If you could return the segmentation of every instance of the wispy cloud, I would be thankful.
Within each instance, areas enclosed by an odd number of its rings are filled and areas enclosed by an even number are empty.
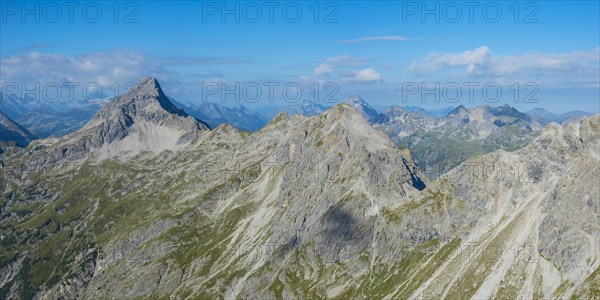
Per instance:
[[[223,77],[221,72],[208,67],[212,65],[220,65],[244,63],[241,59],[226,57],[154,57],[135,52],[123,52],[89,53],[74,55],[33,52],[0,58],[1,67],[0,72],[0,77],[5,83],[10,81],[30,83],[37,82],[43,83],[48,82],[93,82],[103,86],[112,84],[116,82],[136,82],[141,78],[147,76],[157,76],[164,80],[173,80],[178,76],[177,67],[184,66],[207,66],[208,73],[196,73],[204,77]]]
[[[209,79],[221,78],[224,76],[223,74],[220,70],[216,70],[211,68],[209,68],[208,72],[204,73],[200,72],[193,72],[182,74],[182,75],[186,76],[202,78],[211,78]]]
[[[43,84],[50,82],[93,82],[106,87],[116,82],[135,81],[144,76],[160,74],[164,76],[172,75],[157,62],[149,59],[140,54],[133,52],[103,53],[91,53],[78,55],[50,54],[35,52],[0,58],[1,67],[0,76],[3,81],[9,81],[29,83],[37,82]]]
[[[330,64],[327,63],[323,63],[314,69],[314,74],[318,76],[328,74],[334,71],[334,67]]]
[[[596,77],[599,72],[598,62],[600,61],[600,47],[594,49],[557,53],[551,53],[533,52],[516,55],[495,55],[488,46],[481,46],[475,49],[457,53],[431,53],[423,61],[412,61],[407,70],[422,74],[450,70],[457,71],[467,76],[476,77],[493,77],[500,78],[508,76],[515,78],[515,76],[533,78],[537,81],[544,81],[549,82],[553,81],[570,82],[578,81],[583,82],[589,82],[590,76]]]
[[[461,53],[432,53],[428,55],[426,59],[420,62],[412,62],[409,67],[409,70],[419,72],[431,71],[444,68],[461,67],[466,67],[467,73],[472,73],[476,72],[477,68],[485,64],[486,60],[489,60],[491,51],[487,46],[482,46],[472,50],[468,50]]]
[[[206,80],[215,80],[224,77],[221,70],[212,68],[217,64],[223,64],[242,63],[234,58],[204,57],[158,57],[136,52],[116,51],[103,53],[87,53],[75,55],[70,55],[51,53],[32,52],[16,55],[0,57],[0,89],[8,85],[17,86],[17,94],[23,96],[25,87],[31,89],[37,85],[40,91],[47,85],[63,87],[62,97],[74,97],[78,99],[82,98],[83,92],[83,87],[89,86],[100,87],[105,95],[115,96],[123,92],[134,83],[138,82],[141,77],[152,76],[158,78],[169,94],[176,97],[180,94],[199,94],[199,88],[195,86]],[[74,87],[74,91],[69,91],[70,87]],[[194,66],[191,70],[188,66]]]
[[[51,48],[55,48],[56,46],[48,44],[40,43],[34,43],[36,44],[31,44],[26,46],[20,49],[23,50],[31,50],[40,49]]]
[[[353,43],[357,43],[371,41],[408,41],[409,39],[403,36],[373,36],[371,37],[366,37],[348,40],[344,40],[338,42],[340,43],[347,44]]]
[[[158,59],[162,64],[167,65],[218,65],[239,64],[248,63],[248,60],[232,57],[223,57],[201,56],[194,57],[163,57]]]

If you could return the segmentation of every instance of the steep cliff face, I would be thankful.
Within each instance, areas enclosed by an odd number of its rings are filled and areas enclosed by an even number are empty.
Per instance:
[[[451,263],[444,264],[415,294],[416,298],[432,296],[471,298],[568,298],[574,293],[591,297],[593,290],[583,283],[595,280],[600,261],[600,211],[599,202],[600,188],[598,184],[600,156],[600,114],[596,115],[579,123],[564,127],[554,124],[547,126],[533,143],[523,149],[513,152],[500,151],[470,159],[442,177],[437,182],[430,186],[432,190],[447,194],[458,201],[463,201],[468,211],[476,212],[477,217],[471,228],[462,233],[464,251]],[[455,223],[464,223],[460,215],[450,214]]]

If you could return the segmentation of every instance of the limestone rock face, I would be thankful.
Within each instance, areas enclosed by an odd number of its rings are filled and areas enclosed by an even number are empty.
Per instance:
[[[224,124],[212,130],[163,102],[162,92],[152,80],[143,80],[139,86],[102,111],[82,130],[61,140],[40,140],[30,151],[5,154],[0,188],[0,296],[8,298],[210,298],[243,299],[372,298],[399,299],[566,298],[572,295],[593,298],[600,265],[598,207],[599,191],[600,114],[564,128],[551,123],[531,145],[514,152],[498,151],[468,160],[431,183],[413,162],[409,148],[398,149],[386,134],[372,127],[360,111],[342,103],[315,117],[279,114],[258,132],[248,133]],[[191,133],[193,137],[179,143],[169,140],[161,151],[133,151],[131,138],[148,137],[150,128],[169,128],[179,140]],[[62,148],[73,153],[74,146],[81,146],[79,159],[66,156],[49,161]],[[166,139],[159,131],[156,138]]]
[[[468,259],[460,258],[457,263],[440,268],[430,281],[415,294],[416,298],[435,295],[452,296],[460,295],[476,298],[500,298],[507,295],[519,298],[532,298],[542,295],[546,298],[567,298],[597,273],[600,265],[600,186],[597,181],[600,176],[600,113],[579,123],[562,127],[554,123],[547,126],[538,138],[528,146],[515,152],[507,152],[500,150],[490,154],[470,159],[445,175],[429,187],[433,190],[449,194],[458,201],[463,201],[465,208],[477,217],[465,219],[472,223],[472,227],[462,233],[464,242],[469,245]],[[454,223],[466,223],[460,215],[453,214]],[[449,272],[453,275],[451,280],[443,279]]]
[[[104,107],[77,133],[90,136],[92,147],[104,147],[102,151],[115,153],[111,155],[120,155],[123,151],[138,152],[143,150],[158,152],[175,147],[179,144],[186,143],[184,136],[199,130],[209,130],[208,126],[204,123],[195,119],[182,110],[173,105],[164,93],[156,79],[150,77],[141,80],[137,86]]]
[[[55,180],[16,178],[29,156],[12,156],[6,174],[10,181],[24,188],[34,183],[36,188],[27,192],[18,187],[10,187],[3,216],[7,222],[13,218],[37,220],[36,214],[19,217],[11,212],[24,204],[38,205],[52,215],[39,229],[45,235],[31,244],[21,242],[11,246],[11,251],[23,248],[47,249],[40,246],[68,237],[67,232],[79,232],[65,262],[69,267],[64,270],[77,276],[56,275],[58,283],[33,286],[42,297],[99,297],[105,295],[133,297],[183,292],[210,295],[271,295],[266,282],[284,268],[305,266],[320,270],[336,262],[351,261],[355,264],[349,272],[359,274],[360,257],[375,247],[391,250],[394,244],[377,241],[381,212],[386,206],[403,204],[409,196],[425,188],[427,183],[405,149],[399,151],[385,134],[372,128],[359,112],[344,104],[335,107],[321,115],[312,117],[279,115],[260,131],[250,134],[224,124],[212,131],[204,131],[178,152],[170,150],[118,160],[102,154],[106,146],[117,144],[138,133],[135,124],[142,122],[163,124],[193,132],[198,129],[174,110],[164,115],[147,112],[148,99],[161,98],[160,93],[153,94],[152,82],[141,82],[138,87],[105,108],[80,131],[62,141],[42,141],[43,147],[33,153],[41,157],[62,143],[69,145],[82,139],[98,146],[87,148],[94,155],[78,160],[58,160],[40,165],[37,170],[53,176]],[[288,265],[287,260],[301,252],[308,255],[302,263]],[[21,263],[35,269],[41,266],[32,258],[42,254],[37,253]],[[77,186],[75,196],[68,193],[69,186]],[[338,281],[324,281],[322,289]],[[295,281],[291,277],[280,279],[289,284]],[[12,283],[17,289],[30,283]],[[57,256],[60,250],[42,255]],[[257,273],[239,273],[243,269]]]

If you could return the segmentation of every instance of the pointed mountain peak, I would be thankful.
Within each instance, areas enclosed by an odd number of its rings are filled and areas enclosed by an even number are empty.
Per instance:
[[[104,149],[102,154],[108,157],[125,153],[135,154],[144,151],[158,152],[168,149],[173,150],[190,142],[199,131],[209,130],[209,126],[205,123],[190,116],[183,110],[176,107],[163,92],[156,78],[149,77],[143,79],[133,88],[102,108],[76,135],[86,140],[89,148],[100,148],[107,145],[112,145]]]
[[[158,80],[154,77],[150,76],[143,78],[139,81],[141,82],[139,83],[150,84],[156,87],[160,87],[159,86]]]
[[[139,105],[146,105],[157,102],[163,109],[172,114],[175,114],[186,118],[189,115],[183,110],[178,108],[170,101],[168,96],[166,96],[156,78],[152,77],[146,77],[139,81],[138,84],[123,95],[119,96],[115,102],[123,104],[136,103]]]
[[[157,80],[153,77],[146,77],[141,80],[131,89],[125,94],[119,97],[120,101],[122,99],[132,100],[130,99],[142,98],[140,99],[158,97],[164,94]]]
[[[158,81],[155,77],[144,77],[146,78],[142,78],[138,83],[138,86],[146,86],[146,87],[159,89],[160,87],[160,85]]]
[[[376,110],[372,107],[362,98],[358,95],[357,95],[349,97],[346,101],[343,102],[345,103],[356,109],[360,111],[366,119],[370,121],[375,119],[376,118],[378,114]]]
[[[363,104],[367,104],[365,100],[359,95],[353,95],[348,98],[346,102],[349,103]]]
[[[97,113],[91,123],[94,125],[100,122],[111,119],[118,119],[123,123],[128,123],[133,121],[137,118],[159,118],[175,116],[186,119],[191,118],[184,110],[177,107],[172,103],[167,95],[163,91],[158,81],[153,77],[147,77],[139,81],[137,85],[124,94],[120,96],[113,102],[106,106]],[[199,129],[208,129],[205,123],[199,120],[195,120],[200,122]]]
[[[362,97],[358,95],[353,95],[355,96],[351,96],[343,103],[345,103],[358,109],[365,110],[365,109],[370,110],[374,110],[370,105],[369,103],[365,101]]]
[[[448,115],[452,115],[466,113],[469,111],[462,105],[460,105],[448,113]]]

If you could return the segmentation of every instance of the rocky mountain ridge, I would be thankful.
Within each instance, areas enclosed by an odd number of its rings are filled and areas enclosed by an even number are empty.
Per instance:
[[[401,107],[392,107],[380,114],[373,122],[375,127],[387,133],[398,146],[410,148],[417,163],[431,178],[436,178],[465,160],[476,155],[485,154],[500,149],[511,151],[519,149],[525,146],[537,136],[542,127],[540,123],[526,115],[507,105],[498,107],[482,106],[468,109],[461,105],[442,117],[434,117],[424,112],[407,110]]]
[[[60,186],[80,186],[77,206],[72,205],[75,200],[48,181],[38,178],[40,188],[46,190],[44,198],[22,192],[19,186],[27,186],[28,180],[18,180],[11,174],[18,169],[18,157],[12,158],[6,174],[15,185],[11,186],[3,214],[3,226],[21,223],[11,211],[24,203],[36,207],[36,212],[24,216],[32,226],[48,214],[50,221],[33,230],[45,233],[33,244],[20,240],[21,233],[16,231],[9,235],[19,241],[11,246],[11,251],[29,249],[36,253],[26,257],[14,256],[18,275],[29,267],[36,274],[45,265],[37,261],[37,255],[50,255],[52,260],[71,256],[70,251],[87,253],[85,269],[67,268],[65,273],[56,273],[59,283],[54,285],[39,277],[13,282],[15,277],[8,276],[5,281],[14,283],[8,290],[9,295],[22,294],[21,286],[33,288],[40,297],[117,295],[129,297],[162,293],[149,284],[155,271],[161,270],[166,292],[188,291],[208,295],[224,294],[233,297],[244,294],[266,295],[268,289],[260,282],[274,274],[269,265],[276,262],[277,268],[285,268],[284,257],[295,249],[302,248],[328,263],[349,255],[354,256],[360,250],[349,248],[357,244],[367,248],[372,238],[370,218],[385,206],[425,187],[418,170],[383,134],[373,129],[362,116],[346,105],[340,105],[319,116],[311,117],[279,115],[260,131],[250,136],[226,125],[200,136],[190,147],[174,156],[164,151],[156,156],[143,156],[129,161],[127,165],[139,170],[132,173],[128,167],[122,166],[124,178],[108,170],[112,160],[107,158],[99,162],[87,162],[74,165],[74,180],[60,176]],[[63,254],[59,248],[44,254],[38,252],[51,248],[45,247],[66,237],[62,232],[71,232],[77,229],[80,233]],[[116,216],[106,210],[113,206],[129,215],[141,210],[150,224]],[[261,273],[236,279],[237,285],[224,289],[233,276],[228,270],[246,269]],[[140,255],[151,264],[132,267],[127,261],[131,255]],[[169,188],[168,182],[172,172],[185,172],[178,186]],[[238,257],[239,251],[261,253],[263,249],[274,252],[269,258],[254,255]],[[62,163],[43,166],[49,170],[43,174],[61,174]],[[128,207],[127,202],[147,198],[145,206]],[[112,120],[119,112],[114,105],[113,112],[98,114]],[[114,281],[131,272],[141,272],[142,276]],[[155,243],[151,254],[137,247]],[[60,214],[48,210],[50,205],[58,205]],[[163,205],[172,206],[167,212],[157,208]],[[111,219],[116,223],[108,228],[103,225]],[[199,228],[193,230],[184,224],[198,224]],[[89,128],[97,128],[101,123],[91,122]],[[160,190],[167,198],[153,194]],[[205,265],[206,258],[212,261],[210,265]],[[107,232],[94,230],[105,227]],[[97,184],[109,184],[102,189]],[[177,219],[166,215],[180,215]]]
[[[212,130],[169,104],[156,81],[147,79],[97,114],[82,130],[61,139],[38,140],[24,151],[2,153],[5,164],[0,182],[0,295],[7,298],[161,298],[358,298],[405,299],[438,298],[459,299],[596,297],[600,260],[598,249],[599,186],[589,184],[599,177],[600,114],[565,127],[550,123],[530,145],[511,153],[501,150],[467,160],[437,180],[430,182],[413,161],[410,150],[397,147],[386,134],[372,127],[360,111],[342,103],[314,117],[280,113],[258,132],[244,132],[225,124]],[[145,139],[160,146],[147,151],[120,151],[105,156],[106,146],[129,145],[145,137],[148,127],[158,135],[176,132],[167,149],[161,149],[165,137]]]
[[[16,145],[20,147],[25,147],[33,140],[37,137],[28,130],[22,126],[11,119],[0,110],[0,142],[15,142]]]
[[[559,124],[564,125],[570,122],[577,122],[584,117],[588,117],[592,115],[591,113],[580,111],[572,111],[561,114],[556,114],[548,111],[542,108],[535,108],[525,113],[540,123],[545,125],[551,122],[555,122]]]
[[[0,109],[9,117],[29,130],[40,138],[65,135],[73,132],[79,129],[85,125],[104,104],[110,101],[109,96],[102,94],[95,94],[91,93],[86,99],[80,99],[58,100],[54,101],[43,99],[26,97],[23,99],[11,94],[5,95],[0,90]]]

